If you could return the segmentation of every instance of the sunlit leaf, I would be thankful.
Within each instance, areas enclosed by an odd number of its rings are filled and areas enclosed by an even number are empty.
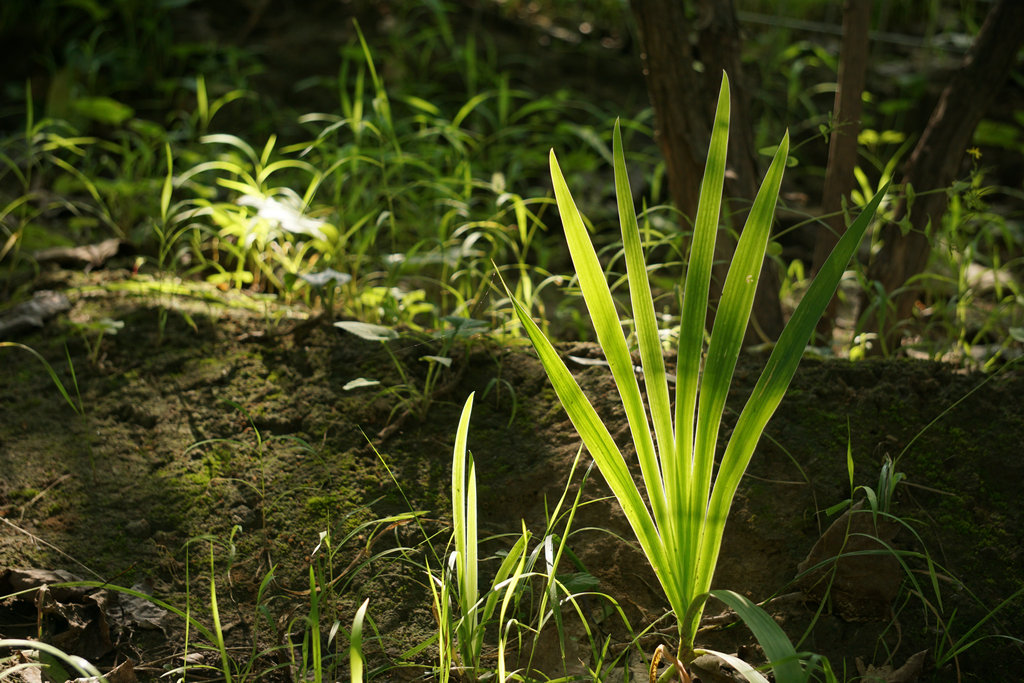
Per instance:
[[[108,97],[98,97],[80,98],[73,101],[71,107],[75,113],[100,123],[111,125],[119,125],[134,115],[134,110],[129,106]]]
[[[754,634],[763,649],[775,675],[775,680],[779,683],[802,683],[806,678],[799,663],[797,654],[791,642],[782,629],[767,612],[744,596],[729,590],[714,590],[709,594],[725,603],[739,615]],[[748,676],[748,680],[757,680]]]
[[[328,283],[332,282],[338,285],[344,285],[348,283],[352,280],[352,276],[346,273],[343,273],[330,268],[327,268],[322,271],[315,273],[300,273],[299,277],[310,284],[314,287],[322,287]]]
[[[357,378],[346,383],[342,388],[343,390],[347,391],[360,388],[380,385],[380,381],[366,378]]]
[[[377,341],[385,341],[398,338],[398,333],[391,328],[379,325],[357,321],[339,321],[334,323],[335,326],[366,340]]]
[[[324,220],[310,218],[302,213],[301,207],[295,206],[296,202],[270,197],[261,197],[247,194],[240,197],[236,202],[240,205],[257,208],[257,217],[266,220],[271,223],[290,233],[307,235],[320,239],[326,239],[322,228],[328,223]]]

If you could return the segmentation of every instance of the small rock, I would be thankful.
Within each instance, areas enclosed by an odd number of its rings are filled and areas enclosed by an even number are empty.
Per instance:
[[[232,524],[240,526],[244,529],[252,526],[255,520],[255,514],[253,510],[247,506],[243,504],[232,509],[230,513],[230,519]]]
[[[893,603],[903,579],[903,572],[896,554],[889,549],[900,527],[898,523],[880,515],[876,518],[870,512],[862,510],[862,501],[846,512],[828,528],[811,550],[806,559],[798,565],[799,576],[795,585],[811,600],[830,598],[836,613],[846,621],[853,622],[884,620],[890,617]]]

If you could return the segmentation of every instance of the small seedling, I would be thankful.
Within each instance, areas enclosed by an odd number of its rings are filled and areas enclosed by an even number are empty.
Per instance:
[[[80,335],[86,347],[90,364],[97,367],[100,362],[101,343],[106,335],[116,335],[124,326],[124,322],[120,320],[115,320],[108,318],[104,318],[97,320],[91,320],[84,322],[68,322],[69,326],[74,333]]]

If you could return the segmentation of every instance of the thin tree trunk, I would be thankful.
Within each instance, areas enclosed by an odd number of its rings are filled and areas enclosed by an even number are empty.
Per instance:
[[[894,221],[884,226],[881,233],[883,246],[868,268],[868,280],[880,282],[894,305],[880,314],[877,307],[864,315],[864,331],[879,334],[872,353],[881,354],[894,350],[899,344],[898,323],[910,317],[920,291],[910,279],[925,270],[932,249],[931,236],[938,230],[948,202],[945,190],[960,172],[966,149],[978,123],[1010,73],[1024,39],[1024,0],[999,0],[990,11],[963,64],[943,91],[927,125],[903,170],[903,181],[912,188],[915,198],[910,202],[904,200],[898,208]],[[869,302],[866,294],[861,299],[861,311],[867,310]]]
[[[748,102],[741,64],[741,39],[732,0],[631,0],[631,8],[639,31],[646,82],[655,115],[655,135],[665,160],[669,191],[676,208],[691,222],[696,214],[700,185],[709,144],[715,99],[723,70],[729,73],[732,89],[732,108],[726,193],[734,201],[725,205],[730,224],[739,231],[756,191],[758,176]],[[783,324],[778,297],[779,277],[774,262],[767,260],[759,283],[748,341],[777,338]],[[712,297],[717,300],[735,244],[723,235],[718,241]]]
[[[631,0],[631,7],[640,35],[641,53],[647,89],[655,114],[655,137],[665,162],[669,193],[677,209],[690,220],[695,216],[699,197],[699,179],[703,174],[704,158],[709,144],[711,116],[707,99],[707,83],[704,75],[693,68],[695,57],[689,38],[690,24],[685,3],[669,0]]]
[[[854,171],[857,161],[857,143],[860,127],[862,93],[865,86],[869,47],[869,34],[872,0],[847,0],[844,4],[842,40],[840,50],[837,83],[828,158],[824,183],[822,205],[826,226],[817,233],[811,274],[815,276],[847,228],[842,209],[844,198],[848,203],[855,180]],[[831,342],[835,320],[837,298],[833,297],[817,328],[818,338],[827,345]]]

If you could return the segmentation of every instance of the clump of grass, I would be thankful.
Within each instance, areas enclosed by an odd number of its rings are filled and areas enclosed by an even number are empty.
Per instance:
[[[552,151],[550,161],[555,194],[577,276],[600,343],[613,374],[627,417],[645,486],[646,499],[632,479],[627,462],[609,432],[551,344],[518,301],[515,309],[562,403],[621,506],[678,619],[680,667],[696,656],[695,636],[721,546],[725,522],[734,494],[766,423],[779,404],[815,326],[885,192],[879,192],[845,234],[808,291],[774,347],[766,367],[732,433],[713,480],[717,439],[725,401],[751,310],[787,156],[788,135],[778,147],[736,247],[707,347],[704,332],[715,237],[721,204],[729,121],[729,79],[723,77],[685,281],[679,339],[674,416],[651,292],[617,125],[614,137],[615,183],[632,306],[647,395],[645,403],[602,267]],[[779,680],[800,680],[802,674],[789,641],[761,641]],[[759,617],[752,609],[746,618],[760,624]]]
[[[518,539],[501,562],[490,588],[481,596],[480,591],[476,477],[474,460],[466,448],[474,394],[470,394],[464,406],[457,430],[452,462],[453,550],[444,568],[436,575],[432,573],[429,579],[434,613],[438,623],[439,680],[447,681],[453,671],[457,672],[460,680],[477,681],[484,672],[481,668],[485,625],[493,618],[500,599],[499,628],[518,585],[525,573],[526,551],[530,536],[524,527]],[[499,639],[499,670],[504,681],[504,641],[508,631],[507,625]],[[457,616],[450,611],[453,601],[458,607]]]

